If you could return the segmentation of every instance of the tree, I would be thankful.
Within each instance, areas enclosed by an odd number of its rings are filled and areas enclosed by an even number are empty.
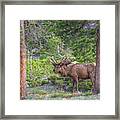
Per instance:
[[[95,88],[97,93],[101,92],[100,91],[100,28],[97,28],[96,31],[96,77]]]
[[[26,95],[26,49],[25,40],[24,25],[24,21],[21,20],[20,23],[20,29],[21,27],[20,31],[21,29],[20,34],[20,99],[24,99]]]

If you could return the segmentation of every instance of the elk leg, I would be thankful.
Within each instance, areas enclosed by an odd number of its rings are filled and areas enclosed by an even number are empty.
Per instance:
[[[78,93],[78,80],[76,80],[76,90]]]
[[[65,93],[67,89],[66,88],[66,81],[64,79],[64,84],[63,87]]]
[[[73,94],[75,91],[75,81],[73,79]]]
[[[73,89],[75,89],[78,93],[78,78],[79,77],[75,76],[73,78],[73,82],[74,86],[73,84]],[[75,88],[76,86],[76,90]]]

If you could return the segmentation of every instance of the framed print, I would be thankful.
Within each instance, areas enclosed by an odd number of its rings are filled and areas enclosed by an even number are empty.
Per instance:
[[[8,1],[2,1],[1,6],[2,10],[1,15],[1,78],[1,118],[4,119],[73,119],[119,119],[119,1],[83,1],[78,1]]]

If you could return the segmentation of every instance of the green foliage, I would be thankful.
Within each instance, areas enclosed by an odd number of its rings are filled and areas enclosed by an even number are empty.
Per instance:
[[[45,58],[48,56],[53,56],[58,59],[63,57],[64,56],[68,56],[66,57],[71,58],[81,63],[95,62],[96,54],[96,29],[99,28],[99,21],[95,20],[51,20],[43,20],[45,21],[39,20],[30,20],[25,22],[27,23],[27,24],[25,28],[25,34],[27,50],[31,54],[38,55],[44,58]],[[35,51],[33,50],[36,49]]]
[[[27,83],[29,86],[30,87],[35,87],[41,85],[41,81],[39,80],[35,80],[27,79]]]
[[[50,63],[49,59],[47,57],[46,59],[42,59],[34,60],[27,61],[27,77],[28,85],[32,87],[35,86],[46,84],[48,83],[47,77],[48,78],[51,74],[55,74],[53,72],[53,67]],[[44,80],[45,79],[47,80]]]
[[[73,53],[76,58],[76,62],[77,61],[81,63],[91,63],[95,62],[96,58],[95,60],[96,56],[96,47],[95,38],[79,37],[81,38],[77,39],[75,43],[74,43],[72,48],[74,52]]]
[[[79,88],[79,90],[88,91],[92,89],[92,84],[91,80],[87,80],[85,81],[80,81],[78,86]]]
[[[64,82],[64,80],[57,75],[53,74],[54,75],[50,75],[48,79],[53,83],[51,84],[53,84],[56,85],[54,84],[58,85],[62,85]]]
[[[82,96],[88,96],[92,95],[92,92],[88,91],[84,93],[82,93]]]
[[[27,58],[27,82],[30,87],[33,87],[48,84],[50,80],[54,85],[63,85],[64,81],[63,78],[62,78],[53,72],[53,66],[48,59],[52,56],[59,62],[62,58],[66,56],[66,57],[71,59],[73,62],[84,63],[91,63],[96,62],[96,29],[99,28],[99,21],[95,20],[25,20],[25,39],[27,50],[28,55]],[[79,82],[79,90],[83,90],[87,91],[92,89],[92,85],[91,81],[82,81],[84,82]],[[67,82],[68,90],[72,92],[72,83],[70,79]],[[37,59],[34,57],[38,56],[38,58]]]

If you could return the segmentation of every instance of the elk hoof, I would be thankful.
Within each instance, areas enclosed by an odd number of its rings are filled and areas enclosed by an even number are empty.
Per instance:
[[[81,94],[81,92],[77,91],[75,92],[73,92],[73,96],[77,96]]]
[[[79,91],[77,91],[77,94],[79,95],[83,94]]]

